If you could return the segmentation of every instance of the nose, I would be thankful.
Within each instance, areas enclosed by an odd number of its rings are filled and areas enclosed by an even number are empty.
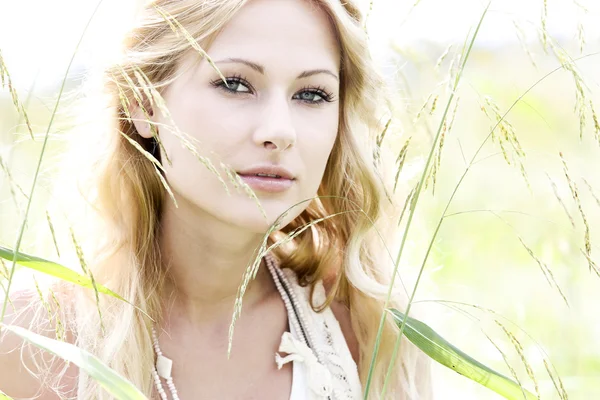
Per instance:
[[[260,111],[257,115],[257,123],[253,138],[256,144],[272,151],[281,152],[291,148],[296,142],[297,137],[292,114],[291,106],[284,93],[280,94],[273,94],[266,99]]]

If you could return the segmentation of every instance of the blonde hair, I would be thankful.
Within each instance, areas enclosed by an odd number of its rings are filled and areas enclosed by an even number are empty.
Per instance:
[[[321,279],[332,283],[325,304],[312,304],[316,311],[322,310],[335,299],[349,307],[352,325],[360,348],[359,376],[365,385],[387,292],[392,278],[392,266],[379,234],[388,237],[395,225],[393,218],[398,209],[386,194],[383,178],[377,171],[376,136],[383,128],[378,117],[383,101],[383,85],[370,60],[361,12],[352,1],[328,0],[311,0],[328,15],[338,39],[341,51],[339,131],[318,193],[321,197],[312,201],[302,213],[280,231],[272,233],[269,242],[274,243],[296,229],[328,215],[339,214],[315,224],[296,237],[290,246],[280,246],[273,250],[282,267],[294,270],[302,284],[312,287]],[[102,238],[90,267],[97,279],[158,321],[160,314],[161,283],[166,275],[158,245],[160,212],[163,203],[170,200],[155,166],[139,147],[160,160],[157,139],[146,139],[137,133],[128,109],[129,104],[148,110],[156,98],[148,91],[149,86],[159,91],[173,81],[177,63],[190,48],[190,37],[206,49],[222,28],[248,0],[157,0],[147,4],[123,43],[122,59],[105,70],[103,85],[109,112],[108,124],[102,127],[106,148],[93,168],[97,175],[89,201],[102,217],[102,227],[94,226]],[[151,370],[154,357],[150,334],[150,320],[129,304],[106,296],[101,299],[102,323],[97,310],[96,298],[88,291],[79,291],[79,298],[73,305],[75,317],[72,324],[79,346],[90,351],[132,382],[149,397],[153,390]],[[387,397],[397,399],[423,399],[429,396],[428,364],[422,353],[404,339],[397,359],[391,360],[399,328],[387,317],[372,377],[370,398],[380,398],[388,366],[392,362],[394,370],[387,387]],[[110,397],[83,372],[79,378],[78,399],[104,399]],[[405,296],[395,290],[389,306],[404,310],[406,301]],[[176,29],[184,29],[190,36],[175,33]]]

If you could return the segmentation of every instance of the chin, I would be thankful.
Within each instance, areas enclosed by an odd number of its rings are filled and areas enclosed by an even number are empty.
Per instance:
[[[226,214],[226,218],[232,223],[253,232],[262,234],[266,233],[273,224],[280,218],[279,223],[279,229],[287,225],[305,210],[309,203],[307,202],[289,209],[299,201],[291,202],[279,202],[261,200],[261,204],[266,215],[266,219],[258,207],[254,200],[247,199],[248,201],[233,210],[229,210]]]

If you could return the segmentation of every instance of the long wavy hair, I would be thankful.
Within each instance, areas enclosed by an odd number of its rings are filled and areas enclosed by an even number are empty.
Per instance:
[[[155,0],[143,6],[133,28],[126,35],[119,60],[103,68],[101,84],[105,124],[99,128],[103,146],[97,147],[92,179],[86,179],[86,198],[98,217],[93,227],[96,245],[90,268],[97,280],[121,295],[132,304],[101,295],[99,307],[92,290],[77,290],[77,300],[73,302],[70,327],[74,332],[77,345],[90,351],[133,383],[149,397],[153,391],[152,370],[154,359],[148,316],[160,322],[162,285],[167,274],[159,249],[161,210],[165,201],[170,201],[166,183],[158,169],[160,140],[158,135],[146,140],[136,130],[130,110],[135,107],[146,110],[160,105],[160,92],[174,80],[177,63],[194,43],[200,55],[247,0]],[[371,61],[361,12],[353,1],[327,0],[307,0],[321,8],[329,17],[341,49],[339,130],[316,198],[288,225],[270,234],[268,241],[272,245],[300,227],[313,224],[289,243],[272,250],[282,268],[289,268],[297,274],[300,284],[312,287],[320,280],[328,282],[330,288],[325,304],[311,304],[316,311],[321,311],[336,300],[348,307],[359,346],[359,373],[363,386],[366,382],[386,297],[392,277],[392,262],[382,239],[392,238],[398,208],[388,194],[382,166],[385,159],[377,149],[376,139],[383,129],[380,117],[385,105],[384,86]],[[391,359],[399,328],[387,317],[372,377],[370,398],[380,398],[389,364],[393,366],[386,397],[397,399],[426,399],[430,394],[429,365],[425,356],[404,339],[396,359]],[[105,399],[110,396],[83,372],[79,377],[77,397],[81,399]],[[389,306],[404,310],[407,300],[405,293],[395,287]]]

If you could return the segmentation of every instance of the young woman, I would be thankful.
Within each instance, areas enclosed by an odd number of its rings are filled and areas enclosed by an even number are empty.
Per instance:
[[[56,290],[67,340],[95,354],[153,399],[362,399],[391,274],[379,233],[385,232],[390,205],[376,165],[374,139],[382,128],[377,117],[381,98],[381,84],[370,63],[360,12],[353,2],[334,0],[160,0],[148,3],[124,43],[123,58],[104,72],[111,122],[103,131],[104,148],[97,148],[96,180],[88,182],[94,195],[87,198],[101,217],[103,226],[95,228],[99,248],[90,264],[96,280],[128,299],[130,304],[102,295],[97,303],[93,291],[75,288]],[[29,346],[22,356],[6,351],[19,343],[9,334],[0,345],[0,389],[14,397],[102,399],[111,398],[94,380],[58,360],[36,356]],[[395,359],[391,358],[398,330],[390,318],[386,319],[368,398],[380,399],[389,363],[394,367],[384,397],[392,399],[424,399],[429,397],[428,366],[423,356],[406,341]],[[32,311],[20,315],[40,332],[45,330]],[[396,294],[388,306],[402,308],[404,297]],[[256,260],[254,280],[246,269]],[[38,379],[19,367],[23,361]],[[56,328],[56,321],[50,321],[49,332]]]

